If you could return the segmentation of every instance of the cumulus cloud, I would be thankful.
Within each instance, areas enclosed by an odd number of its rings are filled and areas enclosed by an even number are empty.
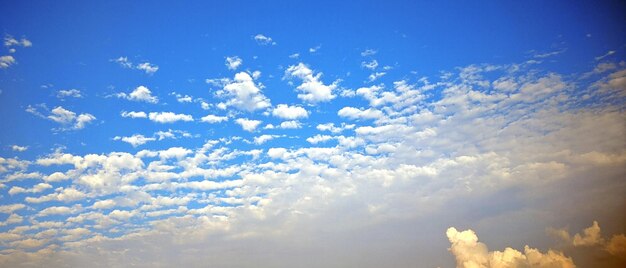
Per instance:
[[[144,63],[137,64],[136,69],[144,71],[147,74],[153,74],[158,71],[159,67],[155,65],[148,62],[144,62]]]
[[[0,69],[5,69],[16,63],[16,61],[14,57],[10,55],[3,55],[5,56],[0,56]]]
[[[14,151],[19,152],[23,152],[27,150],[28,148],[28,146],[22,146],[16,145],[12,145],[11,148]]]
[[[452,227],[445,232],[451,244],[450,251],[455,257],[458,268],[493,267],[509,267],[513,268],[520,267],[560,267],[564,268],[569,267],[576,267],[571,259],[560,252],[550,250],[546,253],[541,252],[528,246],[524,246],[524,253],[512,248],[507,248],[503,251],[489,251],[487,247],[484,243],[478,241],[477,235],[472,230],[458,231],[456,228]]]
[[[263,122],[259,120],[253,120],[245,118],[239,118],[235,120],[235,123],[239,124],[242,128],[244,130],[250,132],[252,132]]]
[[[226,116],[218,116],[209,114],[205,116],[200,119],[202,122],[211,123],[219,123],[223,122],[228,121],[228,117]]]
[[[153,103],[158,103],[158,99],[157,97],[152,95],[152,93],[149,88],[148,88],[144,86],[138,86],[138,87],[134,89],[131,93],[127,94],[128,93],[120,93],[116,94],[117,97],[127,99],[127,100],[144,102]]]
[[[566,228],[558,229],[550,228],[546,231],[551,235],[560,239],[568,245],[575,247],[582,247],[586,248],[593,247],[599,247],[614,256],[626,260],[626,236],[623,234],[614,234],[611,239],[606,239],[602,236],[600,227],[598,221],[594,221],[590,227],[584,229],[581,233],[577,233],[572,236]]]
[[[96,119],[96,117],[88,113],[77,114],[74,112],[66,109],[61,106],[56,107],[50,111],[49,110],[49,115],[45,115],[40,112],[37,108],[29,105],[26,111],[34,115],[56,122],[62,126],[59,130],[77,130],[82,129],[89,123]],[[46,106],[41,104],[40,108],[47,110]]]
[[[153,137],[146,137],[140,134],[136,134],[131,136],[126,137],[116,136],[112,139],[117,141],[117,140],[125,142],[130,144],[134,147],[136,147],[144,144],[151,141],[155,141],[157,139]]]
[[[381,111],[371,108],[365,109],[365,110],[352,107],[345,107],[341,109],[340,109],[337,114],[341,117],[343,117],[351,119],[379,119],[383,117],[384,117],[384,115]]]
[[[148,119],[155,122],[160,123],[173,123],[179,121],[187,121],[185,122],[193,121],[193,117],[191,115],[183,114],[178,114],[171,112],[150,112],[148,115]]]
[[[62,99],[69,97],[78,98],[82,98],[82,94],[81,94],[80,90],[74,89],[70,89],[66,90],[59,90],[57,93],[57,98]]]
[[[126,112],[128,111],[122,111],[121,114],[122,117],[133,118],[147,118],[147,114],[145,112],[141,111],[138,112],[134,111]]]
[[[303,82],[296,89],[301,92],[297,95],[299,99],[309,103],[327,102],[335,98],[333,91],[337,86],[337,81],[330,85],[326,85],[320,80],[323,73],[316,73],[303,63],[298,63],[300,64],[290,66],[286,69],[285,74],[287,78],[298,78]]]
[[[309,114],[307,110],[301,107],[297,106],[291,106],[284,104],[278,104],[272,111],[272,115],[279,118],[286,119],[290,119],[290,120],[302,118],[307,118]]]
[[[276,45],[276,42],[270,37],[266,36],[262,34],[258,34],[254,36],[255,41],[260,45]]]
[[[224,106],[233,106],[241,110],[247,111],[249,112],[270,107],[271,105],[270,100],[262,93],[260,88],[255,84],[251,76],[245,72],[240,72],[235,75],[234,80],[229,82],[224,85],[223,89],[217,92],[217,96],[228,99]]]
[[[121,67],[130,69],[134,69],[142,71],[146,73],[147,74],[151,75],[155,73],[159,70],[158,66],[149,62],[143,62],[135,65],[127,58],[129,57],[122,56],[121,57],[114,59],[110,60],[117,63],[121,66]]]
[[[242,65],[243,61],[242,59],[236,56],[232,56],[234,57],[226,57],[225,64],[229,70],[235,70],[240,66]]]

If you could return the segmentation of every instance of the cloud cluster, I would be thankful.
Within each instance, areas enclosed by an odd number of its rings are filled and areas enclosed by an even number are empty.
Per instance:
[[[159,70],[159,67],[149,62],[144,62],[134,65],[127,57],[123,57],[123,56],[116,59],[110,60],[117,63],[122,67],[125,68],[135,69],[143,71],[147,74],[151,75],[155,73]]]
[[[542,268],[572,268],[576,267],[571,259],[560,252],[550,250],[545,254],[536,249],[525,246],[523,252],[511,248],[507,248],[503,251],[489,251],[487,247],[484,243],[478,241],[477,235],[471,230],[459,231],[456,228],[452,227],[445,232],[451,244],[450,252],[455,256],[458,268],[501,268],[535,267]]]
[[[250,112],[261,109],[267,108],[271,106],[270,100],[264,95],[259,87],[248,73],[244,72],[240,72],[235,75],[234,80],[225,84],[222,89],[215,94],[220,97],[228,99],[223,105],[226,106],[232,106],[241,110]]]
[[[286,78],[299,78],[303,83],[296,87],[296,89],[301,92],[296,96],[300,99],[308,103],[328,102],[336,97],[333,92],[337,87],[337,81],[329,85],[325,85],[321,80],[322,73],[316,73],[303,63],[298,63],[300,64],[289,66],[285,71]]]
[[[119,93],[115,95],[119,98],[127,99],[127,100],[144,102],[153,103],[158,103],[158,100],[159,101],[157,97],[152,95],[152,93],[150,89],[144,86],[138,86],[138,87],[134,89],[131,93]]]

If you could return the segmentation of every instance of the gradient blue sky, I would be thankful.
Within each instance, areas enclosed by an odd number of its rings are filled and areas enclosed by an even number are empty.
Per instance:
[[[556,267],[624,265],[625,221],[626,132],[624,106],[626,95],[626,7],[622,1],[377,1],[342,2],[332,1],[200,1],[156,4],[148,1],[54,2],[2,1],[0,72],[0,264],[12,266],[79,266],[96,262],[104,266],[203,265],[209,262],[219,267],[413,267],[469,267],[471,261],[493,267],[498,251],[512,246],[520,255],[506,267],[526,267],[531,261],[524,244],[536,249]]]

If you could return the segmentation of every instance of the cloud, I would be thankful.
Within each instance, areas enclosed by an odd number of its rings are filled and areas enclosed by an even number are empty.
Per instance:
[[[316,144],[328,141],[333,139],[333,137],[328,135],[324,135],[318,134],[317,135],[307,138],[306,141],[312,144]]]
[[[149,120],[159,123],[173,123],[179,121],[187,121],[185,122],[193,121],[193,117],[191,115],[183,114],[178,114],[171,112],[150,112],[148,115]]]
[[[229,70],[235,70],[240,66],[242,65],[243,61],[242,59],[236,56],[232,56],[234,57],[226,57],[225,64]]]
[[[15,211],[23,209],[26,207],[24,204],[12,204],[10,205],[0,205],[0,213],[9,214],[13,213]]]
[[[259,145],[263,144],[268,141],[281,136],[276,135],[262,135],[260,136],[254,137],[254,141],[253,139],[254,144]]]
[[[351,119],[380,119],[384,117],[384,114],[380,111],[373,108],[369,108],[365,110],[352,107],[345,107],[341,109],[340,109],[337,114],[341,117],[343,117]]]
[[[0,56],[0,69],[5,69],[16,63],[15,59],[13,56],[9,55],[4,55],[6,56]]]
[[[153,137],[146,137],[140,134],[136,134],[128,137],[124,137],[118,136],[114,137],[113,140],[119,140],[130,144],[134,147],[136,147],[144,144],[151,141],[155,141],[157,139]]]
[[[11,148],[14,151],[19,152],[23,152],[27,150],[28,148],[28,146],[22,146],[16,145],[12,145]]]
[[[316,52],[320,49],[321,49],[321,45],[319,45],[315,47],[309,48],[309,52],[311,53],[315,53]]]
[[[205,116],[200,119],[202,122],[211,123],[218,123],[226,121],[228,121],[228,117],[224,116],[218,116],[209,114]]]
[[[43,114],[35,107],[29,105],[26,110],[28,112],[39,117],[45,118],[60,124],[62,128],[58,130],[77,130],[82,129],[89,123],[96,119],[96,117],[88,113],[84,113],[77,115],[76,113],[66,109],[61,106],[58,106],[51,110],[47,116]],[[44,104],[39,106],[46,111],[47,109]]]
[[[136,69],[144,71],[147,74],[153,74],[158,71],[159,67],[155,65],[148,62],[143,62],[145,63],[141,63],[136,66]]]
[[[24,47],[30,47],[32,46],[32,42],[29,40],[25,38],[23,38],[19,40],[9,35],[5,35],[4,42],[4,46],[7,47],[19,46]]]
[[[298,129],[302,127],[301,123],[299,121],[295,120],[291,120],[289,121],[285,121],[280,123],[279,127],[283,129]]]
[[[503,251],[488,251],[487,247],[484,243],[478,242],[478,238],[472,229],[459,232],[456,228],[452,227],[447,230],[446,234],[451,244],[450,251],[456,258],[457,267],[462,268],[487,267],[509,267],[513,268],[518,267],[560,267],[564,268],[569,267],[576,267],[571,258],[567,257],[560,252],[550,250],[546,253],[541,252],[528,246],[524,246],[524,253],[512,248],[507,248]]]
[[[370,70],[375,70],[378,66],[378,62],[375,60],[373,60],[369,62],[365,62],[365,61],[361,63],[361,67],[366,68]]]
[[[263,121],[256,120],[252,120],[244,118],[239,118],[235,120],[235,123],[239,124],[242,128],[244,130],[249,132],[253,132],[262,122]]]
[[[143,86],[139,86],[133,90],[130,94],[122,93],[120,93],[116,94],[117,97],[127,99],[127,100],[144,102],[153,103],[158,103],[158,98],[155,96],[151,96],[152,92],[147,87]]]
[[[74,89],[70,89],[68,90],[59,90],[57,93],[57,98],[62,99],[69,97],[78,98],[82,98],[82,96],[80,90]]]
[[[595,58],[596,61],[599,61],[603,59],[616,53],[616,51],[612,50],[609,51],[603,55],[596,57]]]
[[[365,50],[359,54],[364,57],[371,56],[372,56],[376,54],[378,52],[375,50],[371,49],[367,49]]]
[[[227,102],[223,104],[226,106],[233,106],[241,110],[250,112],[261,109],[267,108],[271,106],[270,100],[262,94],[261,90],[254,82],[251,76],[245,72],[240,72],[235,75],[234,80],[224,85],[223,90],[217,91],[216,95],[223,98],[227,98]]]
[[[307,118],[309,114],[307,110],[301,107],[297,106],[291,106],[284,104],[278,104],[272,111],[272,115],[279,118],[286,119],[292,119]]]
[[[147,114],[145,112],[141,111],[137,112],[133,111],[128,112],[124,111],[122,111],[121,114],[122,117],[133,118],[147,118]]]
[[[118,63],[121,67],[130,69],[134,69],[142,71],[149,75],[151,75],[155,73],[159,70],[159,66],[156,65],[149,62],[143,62],[135,65],[126,57],[120,56],[122,57],[120,57],[116,59],[112,59],[111,61]]]
[[[286,69],[285,74],[288,78],[298,78],[302,80],[302,84],[297,87],[297,88],[301,93],[297,95],[299,99],[309,103],[327,102],[336,97],[332,92],[337,87],[336,82],[329,85],[324,85],[320,79],[323,73],[318,73],[316,74],[303,63],[298,63],[300,64],[290,66]]]
[[[567,244],[576,247],[583,247],[587,248],[594,247],[599,247],[616,257],[626,259],[626,236],[623,234],[616,234],[610,239],[606,239],[602,236],[600,227],[598,221],[593,221],[592,225],[581,232],[583,233],[577,233],[572,236],[569,233],[566,228],[558,229],[551,228],[547,229],[547,233],[558,238]]]
[[[271,38],[262,34],[258,34],[254,36],[255,41],[260,45],[276,45],[277,43]]]
[[[379,78],[387,74],[385,73],[387,72],[377,72],[370,74],[368,77],[368,82],[373,82]]]

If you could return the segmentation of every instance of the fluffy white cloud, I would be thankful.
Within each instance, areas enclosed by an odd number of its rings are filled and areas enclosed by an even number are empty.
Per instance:
[[[299,99],[309,103],[327,102],[335,98],[333,91],[337,86],[337,82],[326,86],[320,79],[323,73],[314,74],[312,70],[303,63],[298,63],[300,64],[290,66],[286,69],[285,73],[288,78],[298,78],[302,80],[302,83],[297,88],[301,93],[297,95]]]
[[[241,126],[243,130],[250,132],[252,132],[263,122],[259,120],[252,120],[244,118],[239,118],[234,121]]]
[[[137,118],[146,118],[148,117],[146,113],[142,111],[137,112],[133,111],[128,112],[124,111],[122,111],[121,114],[122,117]]]
[[[205,116],[200,119],[202,122],[211,123],[218,123],[226,121],[228,121],[228,117],[226,116],[218,116],[209,114]]]
[[[153,74],[158,71],[159,67],[155,65],[148,62],[144,62],[144,63],[137,64],[136,69],[144,71],[147,74]]]
[[[88,113],[85,113],[77,115],[76,113],[66,109],[61,106],[58,106],[51,110],[49,115],[46,116],[40,113],[35,107],[29,106],[26,111],[33,114],[50,120],[60,124],[62,126],[61,130],[66,130],[71,129],[76,130],[84,128],[86,125],[96,119],[96,117]]]
[[[267,108],[271,106],[270,101],[267,97],[264,96],[259,88],[254,82],[251,76],[245,72],[240,72],[235,75],[234,80],[226,84],[223,88],[224,89],[217,92],[217,95],[228,99],[224,105],[229,106],[233,106],[241,110],[252,112],[251,111]]]
[[[254,144],[260,145],[279,136],[275,135],[263,135],[255,137],[254,136],[254,141],[253,139]]]
[[[150,112],[148,115],[149,120],[160,123],[171,123],[179,121],[193,121],[193,117],[191,115],[183,114],[178,114],[171,112]]]
[[[254,36],[255,41],[259,44],[262,45],[276,45],[276,41],[275,43],[272,38],[264,35],[262,34],[258,34]]]
[[[318,134],[317,135],[307,138],[306,141],[312,144],[322,143],[323,142],[333,139],[333,137],[328,135],[324,135]]]
[[[352,107],[345,107],[341,109],[340,109],[337,114],[341,117],[343,117],[351,119],[380,119],[384,117],[384,114],[380,111],[373,108],[369,108],[364,110]]]
[[[3,55],[5,56],[0,56],[0,69],[5,69],[16,63],[16,61],[14,57],[10,55]]]
[[[367,62],[365,61],[361,63],[361,67],[366,68],[370,70],[375,70],[378,66],[378,62],[375,60],[371,60],[373,61]]]
[[[12,145],[11,148],[14,151],[19,152],[23,152],[27,150],[28,148],[28,146],[22,146],[16,145]]]
[[[26,207],[24,204],[12,204],[10,205],[0,205],[0,213],[9,214],[13,213],[15,211],[22,209]]]
[[[285,121],[280,123],[279,127],[283,129],[298,129],[302,127],[301,123],[299,121],[295,120],[288,120],[290,121]]]
[[[136,147],[144,144],[151,141],[155,141],[157,139],[153,137],[146,137],[140,134],[136,134],[131,136],[125,137],[117,136],[112,139],[115,140],[119,140],[130,144],[134,147]]]
[[[116,94],[117,97],[126,99],[134,101],[138,101],[152,103],[158,103],[158,99],[156,96],[152,96],[152,92],[147,87],[143,86],[138,86],[138,87],[134,89],[131,93],[127,94],[128,93],[120,93]]]
[[[490,252],[484,243],[478,242],[478,238],[472,230],[458,231],[453,226],[447,230],[446,234],[451,244],[450,251],[455,257],[458,268],[475,268],[482,267],[486,268],[493,267],[508,267],[512,268],[523,267],[543,267],[548,268],[552,267],[571,268],[576,267],[571,258],[567,257],[560,252],[550,250],[546,253],[543,253],[526,245],[523,252],[511,248],[507,248],[503,251],[494,251]]]
[[[229,70],[235,70],[240,66],[242,65],[243,61],[242,59],[236,56],[232,56],[234,57],[226,57],[225,64]]]
[[[125,68],[141,70],[147,74],[151,75],[158,71],[159,67],[156,65],[149,62],[145,62],[134,65],[133,64],[128,58],[128,57],[123,56],[119,57],[120,58],[110,60],[110,61],[118,63],[121,67]]]
[[[78,98],[82,98],[82,96],[80,90],[74,89],[69,89],[67,90],[59,90],[57,93],[57,98],[63,99],[69,97]]]
[[[19,40],[9,35],[6,35],[4,39],[4,46],[6,47],[19,46],[26,47],[30,47],[32,46],[32,42],[29,40],[25,38],[22,38]]]
[[[290,120],[302,118],[307,118],[309,114],[307,110],[301,107],[297,106],[291,106],[284,104],[278,104],[272,111],[272,115],[273,115],[279,118],[286,119],[290,119]]]

